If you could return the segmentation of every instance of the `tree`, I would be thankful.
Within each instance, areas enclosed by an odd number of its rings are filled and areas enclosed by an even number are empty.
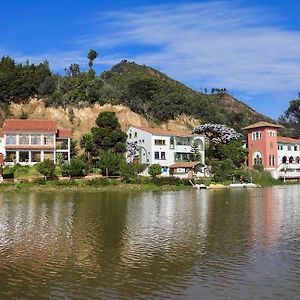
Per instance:
[[[90,156],[94,148],[94,146],[93,135],[91,133],[87,133],[82,135],[80,141],[80,147],[84,149],[85,153],[87,154],[87,158],[90,159]]]
[[[70,143],[70,157],[72,158],[76,156],[78,152],[77,143],[75,140],[71,140]]]
[[[119,175],[122,163],[124,159],[120,154],[115,153],[110,150],[106,150],[102,152],[101,152],[99,160],[99,167],[101,170],[101,174],[106,176],[114,176]]]
[[[235,130],[234,129],[222,124],[204,124],[194,129],[194,133],[204,135],[211,143],[218,144],[224,144],[229,142],[233,140],[238,140],[242,138],[242,135]]]
[[[93,66],[93,62],[98,56],[98,52],[97,54],[96,50],[91,49],[89,52],[87,58],[88,56],[89,61],[88,66],[89,64],[90,70]]]
[[[55,165],[53,161],[49,159],[47,159],[42,162],[38,164],[37,165],[37,170],[42,174],[47,177],[51,177],[55,175]]]
[[[197,161],[201,161],[201,153],[200,153],[198,145],[194,142],[191,146],[190,157],[190,161],[197,162]]]
[[[91,132],[93,137],[94,145],[95,148],[101,150],[108,150],[112,151],[116,153],[125,153],[126,149],[126,145],[127,135],[122,131],[119,123],[115,113],[113,112],[103,112],[98,115],[96,122],[97,126],[92,128]]]
[[[148,172],[151,177],[155,177],[161,174],[162,172],[162,167],[158,164],[153,164],[149,166],[148,171]]]
[[[79,64],[73,63],[75,64],[71,64],[67,69],[65,69],[67,75],[74,78],[79,76],[81,73]]]
[[[223,160],[230,159],[233,163],[235,167],[240,167],[245,163],[247,155],[247,150],[245,149],[240,141],[230,141],[229,143],[225,144],[220,144],[218,147],[219,156],[221,160]]]
[[[86,175],[87,171],[87,166],[84,161],[78,157],[71,160],[70,164],[63,165],[62,168],[62,174],[65,176],[82,176]]]

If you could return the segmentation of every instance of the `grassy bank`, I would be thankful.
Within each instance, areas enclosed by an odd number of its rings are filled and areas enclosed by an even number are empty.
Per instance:
[[[13,182],[5,182],[0,184],[0,192],[13,191],[116,191],[129,190],[161,191],[168,190],[172,191],[181,190],[190,190],[192,186],[185,182],[166,182],[166,180],[162,180],[158,179],[152,180],[150,179],[125,183],[117,179],[110,179],[102,178],[104,179],[83,180],[85,179],[63,180],[50,180],[38,179],[34,181],[30,182],[21,182],[17,183]]]

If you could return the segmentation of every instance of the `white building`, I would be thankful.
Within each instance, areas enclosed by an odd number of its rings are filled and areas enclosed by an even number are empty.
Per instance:
[[[70,129],[59,129],[55,120],[33,119],[24,120],[20,119],[6,119],[0,132],[0,159],[2,160],[1,164],[12,165],[18,163],[22,165],[32,165],[45,160],[45,159],[49,159],[56,163],[60,160],[61,161],[70,162],[70,153],[71,131]]]
[[[201,156],[201,161],[204,165],[205,157],[205,140],[203,136],[199,135],[195,135],[191,133],[179,131],[164,130],[146,127],[130,127],[127,133],[128,137],[127,142],[136,146],[137,152],[128,158],[129,161],[138,160],[140,163],[149,165],[154,164],[160,164],[162,167],[163,175],[167,176],[170,175],[170,166],[177,163],[189,161],[189,157],[191,150],[191,145],[195,144],[198,148]]]

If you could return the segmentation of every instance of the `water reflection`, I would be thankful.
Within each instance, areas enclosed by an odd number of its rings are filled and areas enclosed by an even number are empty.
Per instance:
[[[214,191],[152,192],[56,193],[0,194],[0,298],[77,298],[165,298],[195,298],[200,294],[209,299],[256,298],[274,299],[288,296],[295,299],[300,291],[298,282],[299,270],[299,253],[295,250],[299,247],[300,203],[300,186],[288,186],[262,189]]]

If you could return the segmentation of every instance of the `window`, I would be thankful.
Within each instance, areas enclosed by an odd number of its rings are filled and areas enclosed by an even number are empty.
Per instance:
[[[54,141],[53,135],[47,134],[45,134],[43,140],[43,145],[53,145],[53,141]]]
[[[50,152],[46,151],[44,153],[44,160],[48,159],[52,161],[54,161],[54,153],[49,151]]]
[[[269,166],[272,166],[272,157],[273,156],[269,155]]]
[[[41,143],[41,136],[37,134],[33,134],[31,137],[31,144],[34,145],[40,145]]]
[[[202,140],[198,138],[199,139],[195,139],[194,141],[194,145],[201,151],[203,151],[204,145],[203,146],[203,141]]]
[[[293,163],[293,157],[291,155],[289,158],[289,163]]]
[[[12,134],[8,134],[10,135],[6,135],[6,144],[12,145],[16,144],[16,135]]]
[[[283,150],[283,145],[282,144],[278,144],[278,150]]]
[[[32,153],[31,151],[31,161],[34,162],[41,162],[41,152],[37,152],[33,151]]]
[[[258,132],[253,132],[252,135],[252,140],[260,140],[262,138],[262,134],[261,131],[256,131]]]
[[[137,138],[137,132],[135,132],[134,135],[135,138]]]
[[[130,132],[129,134],[129,139],[133,138],[132,137],[132,134]]]
[[[164,140],[155,139],[154,143],[155,141],[155,145],[166,145],[166,141]]]
[[[170,139],[170,149],[174,149],[175,147],[175,139],[176,138],[172,137]]]
[[[294,151],[297,151],[297,145],[294,146]]]
[[[288,145],[287,149],[288,147],[288,151],[291,151],[291,145]]]
[[[287,157],[285,155],[282,159],[282,163],[286,163],[287,161]]]
[[[270,149],[273,149],[273,142],[270,142]]]
[[[154,152],[155,159],[158,160],[165,160],[166,158],[165,152]]]
[[[29,135],[27,134],[28,135],[22,134],[20,134],[19,137],[19,144],[22,145],[28,145],[29,143]]]
[[[276,156],[272,155],[272,166],[275,166],[275,157]]]
[[[262,156],[261,152],[255,152],[253,155],[253,161],[254,165],[262,165]]]
[[[29,162],[29,151],[20,151],[19,154],[19,162]]]
[[[6,162],[14,162],[15,164],[16,160],[16,151],[7,151],[6,154]]]

